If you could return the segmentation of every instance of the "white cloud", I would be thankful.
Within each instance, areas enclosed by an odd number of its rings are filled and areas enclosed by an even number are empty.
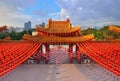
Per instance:
[[[61,9],[61,11],[60,12],[56,12],[49,14],[50,18],[54,19],[55,20],[67,20],[65,19],[70,18],[69,15],[70,15],[65,9]]]
[[[17,7],[18,10],[22,11],[26,10],[25,9],[21,7]]]
[[[80,7],[79,6],[78,10],[82,10],[84,8]]]
[[[107,23],[105,22],[112,22],[114,24],[119,24],[120,26],[120,15],[119,17],[120,12],[119,9],[120,11],[119,3],[120,5],[120,0],[91,0],[93,1],[89,0],[56,0],[57,3],[61,9],[62,10],[58,13],[60,13],[60,17],[63,18],[65,18],[65,16],[69,16],[73,25],[96,25],[101,26],[105,24],[109,24]]]
[[[61,9],[60,15],[61,19],[63,19],[69,17],[69,14],[65,9]]]
[[[66,18],[70,18],[72,24],[75,25],[95,25],[95,26],[97,25],[102,26],[100,25],[108,24],[110,22],[114,24],[120,24],[120,11],[119,3],[120,5],[120,0],[86,0],[56,0],[57,6],[58,4],[61,9],[61,11],[53,12],[48,13],[47,17],[45,11],[41,11],[40,7],[38,10],[39,11],[32,10],[34,11],[34,15],[29,14],[24,14],[23,12],[29,7],[35,6],[34,5],[37,0],[4,0],[0,0],[0,26],[4,25],[13,26],[18,26],[23,27],[25,21],[32,20],[32,23],[37,24],[43,21],[47,21],[47,18],[51,18],[57,20],[66,20]],[[36,17],[35,15],[36,14]]]
[[[26,8],[30,6],[34,5],[34,4],[36,0],[23,0],[25,1],[17,0],[1,0],[0,3],[0,13],[1,11],[0,16],[0,23],[1,27],[3,25],[13,26],[22,27],[24,26],[24,22],[29,21],[27,20],[32,20],[32,15],[28,15],[21,12],[25,10],[25,8]],[[29,3],[29,4],[26,3],[30,2]]]

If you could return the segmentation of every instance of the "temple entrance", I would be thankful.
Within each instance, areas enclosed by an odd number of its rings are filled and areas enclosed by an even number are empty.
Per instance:
[[[50,45],[50,49],[49,54],[50,52],[49,59],[49,63],[51,63],[60,64],[60,65],[65,63],[69,63],[69,59],[68,48],[70,46],[66,45]]]
[[[24,63],[32,64],[31,63],[43,64],[47,63],[52,64],[56,64],[54,63],[59,62],[61,64],[69,63],[73,63],[78,64],[76,63],[81,63],[81,52],[78,52],[76,49],[76,45],[42,45],[40,49],[32,56]]]
[[[39,64],[43,64],[47,63],[52,64],[63,64],[68,63],[66,64],[71,63],[77,64],[80,63],[85,64],[94,62],[87,56],[85,56],[87,55],[81,52],[82,51],[77,51],[76,47],[77,49],[76,45],[42,45],[40,49],[26,61],[25,62],[25,63],[32,64],[37,64],[35,63]]]

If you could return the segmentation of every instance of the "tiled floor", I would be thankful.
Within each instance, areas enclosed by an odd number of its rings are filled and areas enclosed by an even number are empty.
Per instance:
[[[2,77],[0,77],[0,81],[115,81],[115,79],[106,73],[102,67],[97,64],[62,64],[59,68],[59,74],[57,74],[56,67],[54,64],[30,64],[26,65],[24,64],[20,66],[8,74]]]

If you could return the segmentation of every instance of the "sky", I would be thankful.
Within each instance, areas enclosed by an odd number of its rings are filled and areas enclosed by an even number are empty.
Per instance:
[[[66,20],[68,17],[70,20],[72,25],[75,26],[87,27],[91,26],[98,27],[102,27],[102,26],[111,24],[116,25],[120,25],[120,8],[119,3],[120,5],[120,0],[0,0],[0,26],[6,25],[9,26],[20,27],[24,27],[24,23],[28,21],[31,21],[32,23],[32,27],[35,27],[36,24],[40,24],[43,22],[47,22],[49,18],[52,18],[52,20]]]

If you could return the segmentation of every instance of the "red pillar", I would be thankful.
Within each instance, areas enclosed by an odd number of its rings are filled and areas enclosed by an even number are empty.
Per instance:
[[[47,45],[45,45],[46,51],[45,63],[48,63],[49,53],[49,45],[45,44]]]
[[[36,57],[37,63],[40,63],[42,51],[42,46],[41,46],[39,51],[38,52]]]
[[[69,46],[69,50],[70,62],[71,64],[73,61],[73,54],[72,56],[73,45],[71,43]]]
[[[77,55],[78,63],[81,63],[81,53],[79,49],[78,51],[78,46],[76,44],[76,49]]]
[[[79,52],[77,55],[78,63],[82,62],[81,61],[81,54]]]
[[[37,54],[36,61],[37,59],[37,63],[40,63],[41,54],[42,52],[40,50]]]

